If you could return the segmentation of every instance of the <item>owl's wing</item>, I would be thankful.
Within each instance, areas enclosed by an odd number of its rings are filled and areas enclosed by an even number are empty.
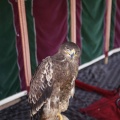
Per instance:
[[[42,62],[38,67],[31,81],[29,94],[28,99],[29,102],[31,106],[31,114],[33,115],[37,113],[38,110],[39,112],[39,110],[44,104],[49,99],[52,92],[53,86],[53,81],[52,76],[53,78],[52,74],[53,76],[53,69],[52,65],[53,67],[52,61],[50,57],[47,57],[47,58],[42,61]]]

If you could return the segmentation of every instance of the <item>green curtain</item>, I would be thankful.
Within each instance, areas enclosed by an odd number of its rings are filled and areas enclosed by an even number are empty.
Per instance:
[[[16,92],[20,91],[20,83],[18,69],[17,60],[17,56],[15,39],[15,32],[13,22],[13,15],[11,6],[8,2],[7,0],[1,0],[0,3],[0,99],[2,99],[6,97],[16,93]]]
[[[82,13],[81,17],[82,21],[81,34],[82,50],[82,54],[81,58],[82,64],[90,61],[100,56],[100,55],[104,54],[104,42],[105,44],[104,38],[105,34],[104,31],[106,23],[105,21],[106,11],[106,4],[105,0],[82,0]],[[112,2],[112,7],[111,24],[110,41],[110,50],[113,49],[114,35],[114,29],[115,13],[116,1],[114,0]]]
[[[82,26],[81,31],[82,47],[82,58],[81,56],[82,60],[81,59],[82,63],[82,64],[86,62],[90,61],[95,58],[99,56],[103,53],[103,44],[104,30],[103,32],[104,28],[104,23],[105,7],[105,1],[103,0],[82,0]]]

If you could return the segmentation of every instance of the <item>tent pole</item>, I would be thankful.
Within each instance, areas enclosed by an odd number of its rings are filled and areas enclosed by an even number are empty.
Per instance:
[[[108,62],[108,54],[109,50],[110,38],[110,32],[111,20],[111,16],[112,4],[112,0],[106,0],[107,5],[106,18],[106,26],[105,35],[106,33],[105,38],[105,64],[109,63]]]
[[[25,4],[24,0],[18,0],[18,2],[17,0],[18,4],[19,18],[20,24],[21,36],[22,44],[23,58],[24,66],[25,78],[27,89],[29,89],[30,82],[31,78],[31,68],[30,59],[29,44],[28,37],[27,24],[26,17]]]
[[[70,0],[71,16],[71,41],[75,43],[76,43],[76,0]]]

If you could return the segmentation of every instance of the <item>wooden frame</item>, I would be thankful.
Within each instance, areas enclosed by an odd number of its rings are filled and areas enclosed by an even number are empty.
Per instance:
[[[29,46],[28,35],[27,27],[26,16],[25,5],[25,1],[23,0],[19,0],[17,1],[18,3],[18,7],[19,15],[20,27],[21,33],[22,43],[23,57],[24,66],[25,78],[26,84],[28,88],[29,88],[31,77],[31,71],[30,56]]]
[[[76,43],[76,0],[70,0],[70,4],[71,16],[71,41],[75,43]]]
[[[110,38],[110,34],[111,20],[111,16],[112,4],[112,0],[106,0],[107,7],[106,14],[106,23],[105,36],[105,64],[109,63],[108,62],[108,54],[109,50]]]

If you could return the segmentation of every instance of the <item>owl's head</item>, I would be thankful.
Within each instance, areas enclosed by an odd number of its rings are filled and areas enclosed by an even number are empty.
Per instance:
[[[66,42],[60,46],[59,52],[67,58],[68,60],[72,61],[76,60],[80,60],[79,59],[81,53],[80,48],[77,46],[78,45],[72,42]]]

